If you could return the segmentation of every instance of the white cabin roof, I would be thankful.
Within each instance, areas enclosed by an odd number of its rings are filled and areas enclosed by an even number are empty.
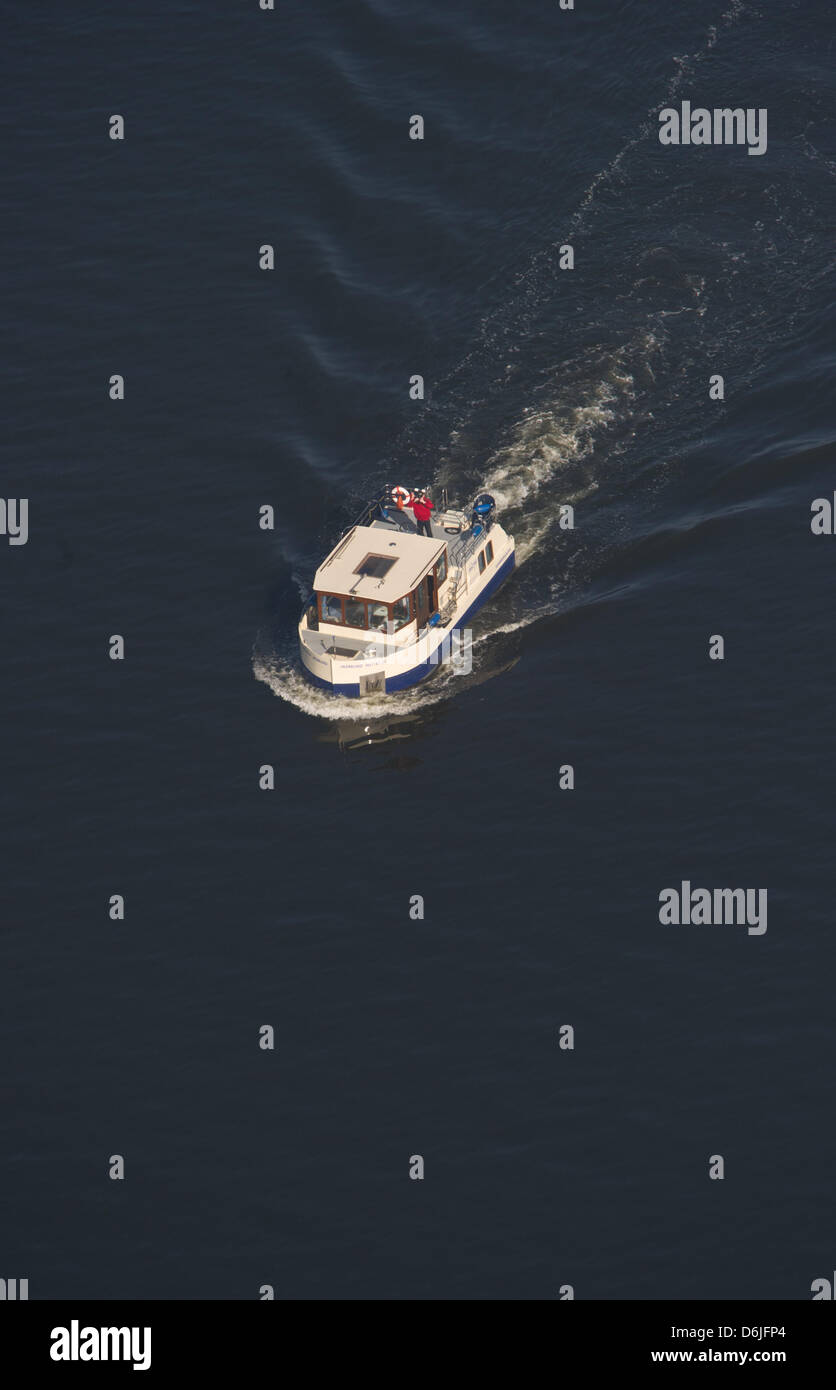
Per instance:
[[[315,573],[314,586],[315,591],[339,595],[354,595],[360,598],[390,603],[408,594],[433,565],[445,549],[445,541],[373,525],[354,527],[337,545]],[[377,574],[357,573],[363,568],[378,570]],[[393,561],[390,566],[380,562]]]

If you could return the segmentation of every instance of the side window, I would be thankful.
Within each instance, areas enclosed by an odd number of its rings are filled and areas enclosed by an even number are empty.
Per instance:
[[[447,563],[446,550],[442,555],[437,564],[437,578],[439,587],[444,583],[447,575]]]
[[[377,631],[386,631],[389,619],[389,614],[388,605],[381,603],[369,603],[368,608],[368,625],[370,629]]]
[[[486,558],[488,564],[492,562],[493,558],[493,548],[492,541],[489,541],[486,546],[485,550]]]
[[[343,620],[342,605],[342,598],[338,596],[322,595],[322,620],[327,623],[342,624]]]
[[[410,621],[410,606],[409,597],[407,596],[396,601],[392,606],[392,618],[395,631],[400,629],[407,625]]]
[[[479,554],[478,560],[478,564],[479,574],[483,573],[486,567],[485,551],[483,549]]]
[[[366,605],[363,600],[351,599],[347,598],[345,602],[345,619],[346,625],[358,628],[366,628]]]

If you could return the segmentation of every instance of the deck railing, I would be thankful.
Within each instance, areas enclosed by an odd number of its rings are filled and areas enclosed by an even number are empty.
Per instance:
[[[366,503],[358,517],[344,530],[343,536],[356,527],[368,525],[381,511],[385,507],[394,507],[389,490],[385,488],[379,496]]]
[[[450,558],[454,566],[463,569],[465,564],[469,561],[484,542],[489,530],[484,524],[480,522],[478,532],[468,531],[460,535],[458,541],[449,544]]]

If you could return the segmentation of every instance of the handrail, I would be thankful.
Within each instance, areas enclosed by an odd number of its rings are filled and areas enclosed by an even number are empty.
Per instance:
[[[346,528],[344,534],[358,526],[364,525],[371,520],[374,512],[380,507],[391,503],[390,490],[385,488],[379,495],[366,504],[357,518],[351,525]]]
[[[337,544],[319,568],[323,569],[329,565],[341,552],[345,544],[356,527],[358,523],[355,523],[343,532]]]
[[[480,547],[488,533],[488,528],[482,526],[479,535],[474,535],[470,532],[463,534],[455,545],[450,544],[450,558],[456,567],[461,568]]]

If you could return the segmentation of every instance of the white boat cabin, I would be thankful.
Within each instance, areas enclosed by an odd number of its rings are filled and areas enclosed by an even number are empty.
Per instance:
[[[314,586],[317,625],[320,631],[331,629],[340,636],[382,633],[392,636],[415,624],[416,630],[426,627],[441,612],[450,568],[446,541],[376,524],[369,526],[356,526],[342,539],[316,572]]]

